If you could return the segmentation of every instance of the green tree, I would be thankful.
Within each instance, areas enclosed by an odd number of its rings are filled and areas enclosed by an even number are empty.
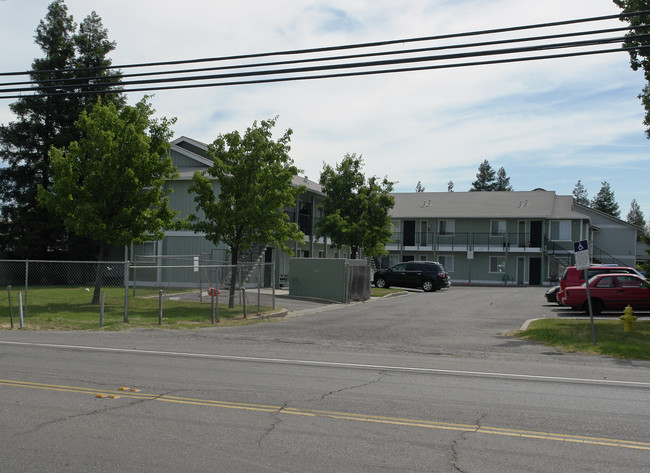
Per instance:
[[[84,137],[71,143],[67,149],[54,147],[50,151],[53,174],[53,183],[48,191],[44,186],[39,186],[39,200],[50,211],[61,217],[66,228],[72,233],[92,239],[99,244],[98,262],[104,261],[108,245],[123,246],[148,240],[163,238],[164,230],[173,226],[174,213],[170,211],[165,183],[177,174],[169,155],[172,119],[152,120],[153,111],[145,98],[132,107],[126,106],[119,110],[115,104],[103,104],[100,99],[88,112],[81,112],[77,125]],[[101,268],[99,262],[92,302],[97,304],[102,284]]]
[[[626,220],[627,222],[637,226],[641,227],[642,230],[638,232],[637,241],[647,241],[646,226],[646,222],[642,211],[639,205],[634,198],[631,203],[630,211],[628,212]]]
[[[585,206],[589,206],[590,204],[587,191],[580,180],[578,180],[574,188],[572,193],[574,201],[575,202]]]
[[[453,181],[449,180],[447,186],[447,191],[449,192],[453,192],[454,185]]]
[[[506,176],[505,168],[501,167],[497,172],[497,176],[493,188],[494,191],[514,191],[510,183],[510,178]]]
[[[253,123],[242,136],[237,130],[218,137],[207,149],[214,162],[204,174],[196,172],[188,192],[195,193],[196,210],[202,212],[203,216],[190,215],[190,225],[195,232],[204,232],[207,239],[215,244],[224,243],[230,248],[231,263],[233,267],[230,286],[229,307],[234,307],[237,276],[237,266],[240,253],[251,248],[256,244],[273,244],[289,254],[294,254],[287,243],[291,240],[300,241],[305,237],[296,224],[291,222],[284,208],[294,206],[297,198],[305,190],[304,186],[293,186],[292,181],[299,171],[289,156],[291,129],[275,142],[272,138],[272,130],[277,118]]]
[[[469,191],[471,192],[476,191],[493,191],[495,186],[495,172],[492,167],[486,159],[479,166],[476,176],[477,179],[472,183],[472,186]]]
[[[642,69],[646,83],[639,97],[642,102],[646,112],[644,122],[646,129],[646,135],[650,140],[650,49],[648,49],[650,42],[647,36],[648,29],[646,25],[650,22],[650,14],[646,13],[650,10],[650,0],[613,0],[614,3],[621,8],[624,14],[638,12],[646,12],[645,14],[626,17],[623,21],[627,22],[633,27],[629,32],[625,41],[622,47],[629,48],[630,62],[631,68],[635,71]]]
[[[46,211],[37,201],[38,185],[48,189],[51,184],[51,168],[48,153],[51,146],[62,148],[82,136],[74,124],[87,104],[87,99],[72,93],[85,90],[90,81],[89,76],[99,76],[92,82],[100,82],[104,76],[113,85],[120,75],[106,70],[90,70],[86,67],[106,66],[110,64],[107,54],[114,49],[114,44],[106,40],[107,34],[96,14],[89,16],[82,24],[82,28],[77,32],[76,25],[63,0],[56,0],[49,5],[47,14],[36,30],[35,41],[45,55],[34,60],[30,76],[35,88],[48,87],[28,94],[9,105],[17,120],[0,127],[0,158],[7,166],[0,168],[0,200],[2,204],[0,223],[0,253],[17,258],[45,258],[54,250],[63,250],[74,253],[73,257],[84,258],[89,256],[84,248],[92,247],[86,238],[80,241],[67,235],[60,218]],[[60,86],[78,84],[79,88],[70,90],[71,94],[47,95],[52,92],[61,92]],[[105,102],[123,103],[124,99],[119,93],[106,95]],[[112,85],[108,89],[120,90]]]
[[[591,207],[595,209],[611,215],[618,218],[620,214],[619,206],[615,199],[614,193],[611,189],[609,183],[603,180],[601,189],[591,202]]]
[[[416,191],[417,193],[421,193],[425,191],[425,188],[422,186],[421,181],[418,181],[416,185]]]
[[[364,249],[366,256],[380,256],[386,253],[385,244],[391,241],[391,232],[389,211],[394,205],[394,199],[391,195],[394,183],[385,178],[381,180],[374,176],[368,179],[362,174],[363,161],[361,156],[347,154],[335,168],[325,164],[320,176],[320,183],[326,196],[321,206],[325,216],[317,222],[317,237],[326,236],[331,238],[333,246],[339,248],[345,245],[351,246],[351,258],[356,259],[360,249]]]

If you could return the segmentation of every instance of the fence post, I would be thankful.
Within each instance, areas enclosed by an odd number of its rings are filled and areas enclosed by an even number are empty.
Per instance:
[[[261,285],[263,274],[262,269],[262,265],[258,265],[259,270],[258,283],[257,304],[257,312],[258,316],[261,312],[260,310],[261,296]]]
[[[159,292],[159,325],[162,325],[163,304],[163,293],[162,288]]]
[[[272,307],[275,312],[276,306],[276,302],[275,297],[276,299],[275,284],[275,267],[274,263],[271,263],[271,277],[272,297]]]
[[[214,324],[215,322],[215,292],[211,287],[209,290],[210,294],[211,306],[211,323]]]
[[[25,297],[24,304],[25,304],[24,308],[24,312],[26,313],[27,305],[28,288],[29,284],[28,282],[29,274],[29,260],[26,260],[25,273]],[[23,311],[23,306],[21,302],[21,314]],[[21,329],[22,327],[22,322],[21,324]]]
[[[216,288],[215,295],[215,315],[216,321],[218,324],[219,320],[219,309],[218,305],[219,301],[219,290],[218,283]]]
[[[243,316],[246,320],[247,317],[247,313],[245,287],[241,287],[241,293],[243,308]]]
[[[130,267],[130,263],[127,259],[125,262],[124,277],[125,294],[124,299],[124,323],[128,323],[128,291]]]
[[[11,303],[11,285],[9,285],[7,286],[8,294],[8,301],[10,316],[10,321],[11,329],[13,329],[14,328],[13,315]]]
[[[100,313],[100,321],[99,326],[102,327],[104,326],[104,317],[105,297],[105,291],[102,291],[101,294]]]
[[[18,293],[19,303],[19,328],[23,328],[24,326],[24,318],[22,300],[22,293],[20,292]]]

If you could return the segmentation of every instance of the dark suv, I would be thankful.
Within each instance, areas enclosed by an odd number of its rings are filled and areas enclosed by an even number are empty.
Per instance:
[[[387,288],[391,286],[420,288],[426,292],[434,291],[444,287],[450,287],[450,282],[449,277],[443,266],[439,263],[426,261],[413,261],[400,263],[389,268],[376,271],[373,278],[374,285],[379,288]]]

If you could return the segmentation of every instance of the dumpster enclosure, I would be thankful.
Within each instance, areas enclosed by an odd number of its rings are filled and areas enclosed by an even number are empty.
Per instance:
[[[371,278],[371,269],[369,263],[365,260],[330,258],[289,258],[289,292],[290,296],[324,299],[344,303],[348,303],[352,301],[362,301],[370,298]]]

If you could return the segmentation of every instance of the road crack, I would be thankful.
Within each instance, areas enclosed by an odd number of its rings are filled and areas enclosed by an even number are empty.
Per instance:
[[[463,469],[461,469],[459,465],[460,457],[459,448],[459,444],[463,441],[467,440],[468,434],[475,433],[479,431],[482,427],[482,422],[487,415],[483,413],[479,418],[475,424],[475,429],[470,431],[461,431],[456,439],[453,440],[451,444],[451,464],[455,470],[460,473],[465,473]]]
[[[265,440],[277,427],[277,426],[283,422],[279,415],[280,413],[288,407],[288,402],[285,401],[281,406],[272,413],[272,421],[270,425],[264,430],[260,436],[257,443],[259,448],[262,448],[262,445]]]
[[[166,396],[172,395],[180,391],[178,390],[174,390],[168,392],[145,398],[137,399],[132,399],[127,403],[123,403],[112,406],[106,404],[102,407],[85,412],[71,414],[38,424],[31,429],[24,432],[20,435],[28,435],[37,432],[50,426],[80,418],[92,416],[103,413],[116,410],[124,409],[147,402],[157,400]],[[101,400],[105,400],[103,397]]]

